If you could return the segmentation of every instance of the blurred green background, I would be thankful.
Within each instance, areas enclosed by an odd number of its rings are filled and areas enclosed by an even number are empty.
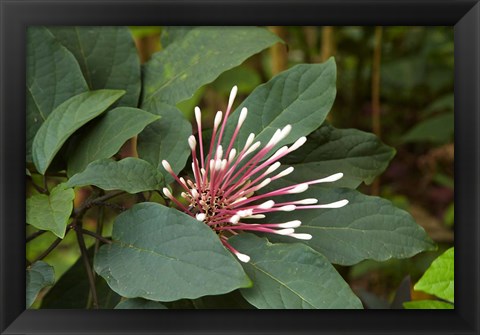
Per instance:
[[[257,86],[267,81],[276,74],[296,64],[323,62],[333,55],[337,65],[337,97],[327,120],[338,128],[354,128],[375,133],[382,141],[396,149],[397,153],[385,173],[370,185],[362,185],[360,189],[363,193],[382,196],[409,212],[439,246],[437,251],[424,253],[407,260],[391,260],[383,263],[366,261],[351,267],[336,267],[369,308],[395,308],[395,298],[410,290],[413,300],[428,298],[427,294],[411,291],[411,287],[420,277],[435,257],[453,244],[454,206],[453,158],[454,154],[453,136],[454,126],[453,112],[454,58],[453,27],[268,27],[286,41],[252,57],[241,65],[223,74],[212,83],[203,87],[189,100],[178,105],[187,118],[193,121],[193,107],[199,105],[203,113],[213,119],[214,113],[225,104],[232,85],[238,85],[240,102]],[[76,245],[74,233],[70,232],[57,248],[46,257],[45,261],[54,266],[57,280],[79,257],[80,253]],[[161,35],[162,27],[130,27],[142,63],[148,61],[152,54],[162,48]],[[97,210],[104,210],[103,234],[109,236],[113,217],[119,213],[117,208],[95,208],[87,213],[83,224],[86,229],[96,230]],[[50,233],[46,233],[27,244],[27,260],[32,261],[42,253],[56,238]],[[119,197],[115,202],[127,208],[134,203],[131,197]],[[89,190],[77,190],[76,205],[88,196]],[[122,155],[132,155],[132,140],[122,151]],[[85,235],[87,246],[94,245],[94,238]],[[32,308],[40,305],[41,295]],[[27,236],[34,232],[27,230]]]

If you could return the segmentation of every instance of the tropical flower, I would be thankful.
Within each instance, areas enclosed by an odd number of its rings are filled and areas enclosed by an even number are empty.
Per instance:
[[[324,208],[340,208],[349,203],[346,199],[327,204],[317,204],[318,200],[313,198],[284,202],[275,202],[272,198],[288,194],[297,194],[306,191],[310,185],[336,181],[343,177],[343,173],[337,173],[325,178],[304,182],[261,194],[257,192],[272,182],[293,172],[294,168],[290,166],[277,174],[271,175],[281,167],[280,159],[306,143],[306,137],[301,137],[290,147],[284,146],[272,153],[273,148],[291,132],[291,125],[287,125],[282,129],[277,129],[271,139],[264,146],[259,142],[253,143],[256,134],[250,133],[242,150],[237,151],[233,146],[241,127],[247,116],[247,108],[242,108],[236,127],[226,150],[221,145],[226,125],[238,89],[235,85],[231,91],[225,115],[220,111],[215,116],[209,151],[205,157],[202,134],[201,111],[195,106],[195,116],[198,129],[198,140],[192,135],[187,139],[192,152],[192,161],[193,179],[178,177],[167,161],[163,160],[162,165],[185,190],[181,194],[188,204],[184,204],[174,197],[166,187],[162,192],[187,214],[206,224],[217,233],[224,246],[237,256],[240,261],[248,262],[250,257],[237,251],[228,242],[229,237],[247,231],[284,235],[303,240],[309,240],[313,236],[303,233],[295,233],[295,229],[302,224],[299,220],[277,223],[252,223],[249,219],[264,219],[266,214],[272,212]],[[197,145],[199,149],[197,157]]]

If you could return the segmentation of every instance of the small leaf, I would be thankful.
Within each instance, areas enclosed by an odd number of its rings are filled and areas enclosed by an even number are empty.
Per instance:
[[[418,301],[414,301],[404,302],[403,305],[405,309],[454,309],[454,305],[446,302],[431,300],[420,300]]]
[[[300,220],[302,224],[295,232],[312,234],[312,239],[303,242],[327,257],[332,263],[344,265],[352,265],[366,259],[384,261],[393,258],[407,258],[425,250],[432,250],[435,246],[422,227],[415,223],[410,214],[393,206],[390,202],[382,198],[364,195],[354,190],[326,188],[312,184],[309,189],[301,194],[301,198],[291,196],[280,198],[274,201],[281,202],[288,199],[318,198],[320,204],[330,203],[345,199],[349,200],[348,204],[342,208],[297,210],[290,212],[279,212],[267,215],[267,221],[274,223]],[[295,239],[285,236],[272,236],[271,239],[291,242]]]
[[[401,139],[405,142],[431,142],[437,144],[447,143],[453,140],[454,128],[454,112],[450,113],[446,113],[432,117],[421,122],[416,125],[405,134]]]
[[[191,134],[192,129],[191,125],[177,108],[162,103],[152,102],[149,107],[148,111],[162,118],[156,121],[145,128],[145,130],[139,134],[137,144],[137,149],[139,157],[147,161],[157,168],[164,174],[166,183],[170,183],[173,179],[170,174],[165,171],[161,163],[162,160],[167,160],[170,164],[173,170],[177,173],[183,169],[191,151],[188,145],[188,138]]]
[[[158,302],[153,301],[140,298],[136,298],[132,299],[127,299],[123,301],[122,301],[115,306],[115,309],[166,309],[168,308],[164,305]]]
[[[254,287],[240,290],[246,300],[258,308],[269,309],[312,309],[329,308],[333,309],[346,308],[362,308],[361,302],[353,293],[347,284],[325,257],[302,243],[282,244],[273,244],[254,235],[244,233],[228,239],[234,248],[250,256],[250,261],[243,264],[244,269],[254,282]]]
[[[116,161],[108,159],[102,159],[90,163],[84,171],[75,175],[67,181],[67,185],[71,187],[79,186],[94,185],[105,190],[123,190],[129,193],[136,193],[151,190],[159,190],[163,185],[163,177],[161,173],[149,163],[137,158],[129,157],[120,161]]]
[[[133,39],[127,27],[53,27],[47,27],[53,35],[73,54],[79,63],[90,90],[107,89],[116,89],[125,90],[126,94],[117,102],[119,106],[137,107],[141,86],[141,82],[140,77],[141,73],[140,63],[136,47]]]
[[[38,171],[42,174],[44,174],[58,151],[70,136],[78,129],[89,121],[101,114],[112,104],[124,94],[124,91],[112,90],[97,90],[99,91],[86,92],[75,96],[69,99],[57,107],[48,117],[37,132],[33,142],[33,161]]]
[[[451,302],[454,303],[454,248],[452,247],[446,251],[433,262],[417,283],[415,284],[414,289],[428,293]]]
[[[55,280],[55,276],[53,267],[43,261],[38,261],[33,264],[27,268],[26,273],[26,308],[29,308],[35,300],[40,290],[46,287],[54,284]]]
[[[294,172],[284,178],[292,183],[300,183],[305,181],[305,176],[315,176],[319,178],[341,172],[345,175],[333,185],[337,187],[357,188],[362,182],[369,184],[380,174],[385,170],[395,153],[394,149],[382,143],[375,135],[354,129],[337,129],[329,125],[324,124],[309,136],[306,143],[299,149],[286,156],[283,162],[294,167]],[[329,183],[321,186],[330,186],[333,184]]]
[[[71,176],[84,170],[89,163],[99,159],[109,158],[118,152],[125,142],[139,133],[149,124],[160,118],[160,117],[136,108],[124,107],[119,107],[112,110],[108,111],[97,120],[85,130],[70,151],[76,153],[69,157],[67,174]]]
[[[113,244],[102,246],[95,260],[95,271],[106,279],[111,288],[119,294],[128,298],[140,297],[157,301],[172,301],[184,298],[192,299],[207,295],[223,294],[242,287],[247,287],[252,284],[232,254],[223,247],[217,235],[205,224],[177,210],[153,203],[142,203],[134,206],[129,210],[121,214],[115,219],[112,236]]]
[[[51,190],[50,195],[41,194],[35,195],[27,199],[26,204],[26,219],[27,223],[41,230],[48,230],[52,232],[58,237],[63,238],[65,234],[70,215],[73,209],[73,200],[75,196],[74,192],[72,188],[66,188],[66,184],[59,184]]]
[[[247,58],[280,41],[276,35],[263,28],[253,27],[197,27],[186,30],[181,28],[180,38],[173,39],[164,50],[155,54],[149,62],[144,65],[144,89],[142,106],[148,105],[152,100],[158,101],[174,105],[191,97],[198,88],[213,81],[223,72],[240,64]]]
[[[82,258],[79,258],[60,278],[56,283],[47,293],[42,300],[41,308],[56,309],[86,309],[90,292],[90,287]],[[120,296],[111,290],[104,279],[99,276],[95,276],[95,285],[97,294],[98,302],[100,308],[109,309],[113,308],[120,300]],[[90,263],[93,261],[94,247],[89,247],[88,252]]]
[[[297,65],[288,70],[281,73],[273,78],[267,83],[257,87],[240,105],[229,119],[228,125],[225,132],[223,144],[228,146],[238,121],[239,111],[245,106],[248,110],[248,115],[241,129],[235,142],[237,148],[243,146],[250,133],[256,134],[255,140],[265,144],[269,141],[277,129],[285,127],[289,123],[292,127],[291,133],[276,146],[278,147],[293,142],[302,136],[306,136],[319,127],[324,121],[334,101],[336,93],[336,67],[334,59],[330,58],[327,62],[320,64],[305,64]]]
[[[73,55],[57,41],[47,29],[43,27],[29,27],[27,30],[27,58],[26,81],[27,90],[26,107],[26,153],[28,162],[32,162],[31,152],[33,139],[39,128],[49,115],[55,108],[66,100],[80,93],[87,91],[88,87],[84,79],[79,65]]]

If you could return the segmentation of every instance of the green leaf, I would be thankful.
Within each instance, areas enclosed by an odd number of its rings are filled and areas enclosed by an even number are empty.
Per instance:
[[[251,286],[251,282],[232,254],[223,247],[218,237],[208,226],[177,210],[153,203],[142,203],[134,206],[129,210],[121,214],[115,219],[112,236],[113,244],[102,246],[95,260],[95,271],[106,279],[111,288],[122,296],[129,298],[141,297],[157,301],[172,301],[184,298],[194,299],[201,296],[227,293],[238,288]]]
[[[133,299],[127,299],[122,301],[115,306],[115,309],[167,309],[167,307],[162,304],[158,302],[148,300],[140,298],[135,298]]]
[[[38,131],[34,139],[32,149],[33,161],[38,171],[43,175],[55,156],[69,137],[78,129],[88,122],[102,113],[112,104],[124,94],[124,91],[112,90],[99,90],[79,94],[69,99],[57,107],[48,117]]]
[[[67,181],[67,185],[71,187],[79,186],[94,185],[105,190],[123,190],[129,193],[136,193],[144,191],[161,189],[163,185],[163,176],[157,169],[147,162],[137,158],[129,157],[120,161],[116,161],[108,159],[102,159],[90,163],[84,171],[75,175]]]
[[[249,262],[243,264],[244,269],[254,282],[254,287],[240,290],[246,300],[258,308],[267,309],[319,309],[362,308],[361,302],[353,293],[348,285],[324,256],[301,243],[283,244],[273,244],[254,235],[244,233],[229,239],[233,247],[239,251],[246,254],[251,258]]]
[[[82,258],[79,258],[71,267],[68,271],[64,273],[53,287],[48,292],[43,298],[41,308],[60,309],[86,309],[90,292],[90,288],[87,275]],[[111,290],[104,279],[99,276],[95,276],[95,285],[97,294],[98,302],[100,308],[109,309],[114,308],[120,300],[120,296]],[[88,248],[88,253],[91,263],[93,259],[94,247]]]
[[[32,161],[31,155],[33,138],[42,124],[48,116],[55,108],[66,100],[89,89],[84,79],[79,66],[74,56],[56,40],[46,28],[42,27],[29,27],[27,30],[27,58],[26,81],[27,90],[26,109],[26,153],[28,162]]]
[[[118,107],[105,113],[82,133],[80,137],[73,146],[70,151],[76,153],[69,157],[67,174],[71,176],[84,170],[89,163],[99,159],[109,158],[118,152],[125,142],[139,133],[149,124],[160,118],[160,117],[136,108],[124,107]]]
[[[421,122],[408,131],[401,139],[405,142],[431,142],[437,144],[447,143],[453,140],[454,128],[454,112],[450,113],[447,113],[435,116]]]
[[[415,285],[414,289],[428,293],[453,303],[454,301],[454,248],[452,247],[446,251],[434,261],[432,263],[425,273]]]
[[[183,39],[191,30],[195,28],[196,27],[182,26],[172,26],[170,27],[166,26],[168,27],[163,27],[160,38],[161,43],[163,50],[171,44],[176,42],[179,43],[181,39]]]
[[[328,258],[332,263],[344,265],[352,265],[366,259],[384,261],[393,258],[408,258],[424,250],[432,250],[435,246],[422,227],[415,223],[410,214],[393,206],[390,202],[382,198],[364,195],[354,190],[326,188],[317,185],[313,185],[299,196],[276,197],[275,202],[281,202],[294,199],[313,198],[319,199],[319,204],[326,204],[345,199],[349,200],[348,204],[342,208],[328,209],[311,209],[272,213],[267,216],[267,221],[274,223],[300,220],[302,224],[295,232],[312,234],[312,239],[303,242]],[[272,236],[271,240],[276,240],[292,242],[293,238],[285,236]]]
[[[139,157],[149,162],[160,170],[164,174],[166,184],[170,183],[173,179],[169,173],[165,171],[161,163],[162,160],[167,160],[176,174],[183,169],[191,151],[188,145],[188,138],[191,134],[192,127],[179,110],[172,106],[161,103],[153,102],[150,106],[150,112],[161,117],[161,119],[156,121],[145,128],[139,135],[137,141],[137,149]]]
[[[314,176],[314,178],[320,178],[340,172],[344,174],[343,178],[334,184],[337,187],[357,188],[362,182],[369,184],[387,168],[389,162],[395,154],[395,149],[384,144],[373,134],[353,129],[337,129],[329,125],[323,125],[309,136],[307,141],[302,147],[288,155],[283,161],[295,168],[294,172],[285,178],[293,183],[300,183],[306,181],[304,176]],[[323,186],[333,185],[329,183]]]
[[[54,284],[55,278],[54,270],[52,266],[43,261],[37,261],[26,269],[26,308],[29,308],[35,300],[40,290],[46,287]]]
[[[144,68],[144,89],[142,106],[149,104],[152,100],[159,101],[174,105],[191,97],[198,88],[214,80],[223,72],[240,64],[247,58],[280,41],[278,37],[264,28],[250,27],[197,27],[186,31],[182,31],[180,38],[176,38],[162,51],[154,55]]]
[[[126,94],[117,102],[119,106],[137,107],[141,88],[140,73],[141,72],[140,63],[136,47],[130,32],[127,27],[62,27],[49,27],[49,29],[56,38],[68,49],[71,51],[79,63],[90,90],[105,89],[118,89],[125,90]]]
[[[63,238],[65,234],[70,215],[73,209],[73,200],[75,196],[74,192],[72,188],[66,188],[66,184],[59,184],[51,190],[50,195],[41,194],[35,195],[27,199],[26,204],[26,219],[27,223],[41,230],[49,230],[57,236]]]
[[[241,129],[235,142],[237,148],[242,147],[251,132],[256,134],[255,140],[265,144],[270,140],[276,130],[290,124],[292,129],[289,135],[276,146],[278,147],[293,142],[302,136],[306,136],[319,127],[324,121],[333,104],[336,93],[336,67],[334,59],[330,58],[327,62],[320,64],[301,64],[281,73],[273,78],[267,83],[257,87],[240,105],[232,115],[229,120],[222,143],[227,146],[238,122],[239,112],[243,107],[248,107],[248,115]]]
[[[454,305],[446,302],[431,300],[421,300],[417,301],[413,301],[405,302],[403,303],[403,307],[406,309],[454,309]]]

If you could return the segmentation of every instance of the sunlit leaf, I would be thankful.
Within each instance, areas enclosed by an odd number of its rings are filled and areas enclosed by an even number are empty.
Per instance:
[[[67,188],[64,184],[60,184],[52,189],[49,195],[43,194],[34,195],[26,200],[26,219],[27,223],[41,230],[48,230],[52,232],[58,237],[63,238],[65,234],[70,215],[73,209],[73,200],[75,196],[74,192],[72,188]]]

